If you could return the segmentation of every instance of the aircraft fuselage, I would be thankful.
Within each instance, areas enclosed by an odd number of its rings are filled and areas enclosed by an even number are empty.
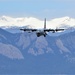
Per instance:
[[[37,37],[43,36],[46,37],[47,33],[43,31],[39,32],[36,32]]]

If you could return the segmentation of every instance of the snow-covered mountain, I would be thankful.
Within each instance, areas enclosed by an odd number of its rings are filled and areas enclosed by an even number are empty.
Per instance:
[[[2,29],[0,29],[0,74],[75,74],[75,31],[73,32],[63,34],[59,36],[55,36],[55,37],[47,35],[47,37],[42,37],[44,36],[38,37],[37,37],[35,33],[26,33],[28,32],[22,33],[17,33],[13,34],[6,31]]]
[[[12,31],[16,32],[17,29],[18,31],[21,27],[36,28],[43,28],[44,22],[44,21],[31,17],[27,18],[14,18],[6,16],[2,16],[0,19],[0,74],[75,74],[75,30],[68,30],[65,32],[59,33],[62,35],[56,36],[49,36],[49,35],[53,35],[53,33],[51,33],[46,37],[41,36],[39,37],[36,36],[35,32],[31,33],[26,33],[28,32],[22,33],[9,33],[11,32],[9,31],[14,32]],[[58,18],[47,21],[47,28],[69,28],[71,29],[75,27],[75,19],[68,17],[61,17],[63,18]],[[54,35],[58,35],[58,33],[54,33]],[[65,33],[68,32],[70,33]],[[9,32],[7,32],[8,30]]]
[[[18,18],[14,18],[7,16],[3,16],[1,17],[0,18],[0,27],[6,28],[17,27],[22,27],[27,26],[31,28],[43,28],[44,26],[44,20],[42,20],[32,17],[26,17]],[[47,21],[47,28],[58,28],[56,27],[60,28],[73,27],[75,27],[75,19],[73,18],[69,18],[71,17],[65,16],[67,17],[57,18],[50,20]]]

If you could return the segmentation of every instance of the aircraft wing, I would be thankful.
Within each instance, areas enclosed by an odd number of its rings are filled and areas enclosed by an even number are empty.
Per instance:
[[[48,32],[52,31],[54,33],[58,31],[63,31],[65,29],[44,29],[44,32]],[[40,31],[37,29],[27,29],[23,28],[25,29],[19,29],[23,31],[27,31],[31,32],[32,30],[32,32],[36,31]]]
[[[21,29],[19,30],[26,31],[32,31],[33,32],[38,30],[36,29],[27,29],[23,28],[25,29]]]
[[[66,29],[64,29],[55,29],[55,31],[62,31]]]
[[[66,30],[64,29],[47,29],[43,30],[46,32],[50,32],[50,31],[54,32]]]

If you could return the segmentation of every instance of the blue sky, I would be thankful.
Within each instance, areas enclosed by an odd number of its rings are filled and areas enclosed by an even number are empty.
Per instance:
[[[29,16],[34,17],[35,17],[43,19],[45,17],[49,19],[58,17],[69,16],[75,18],[75,0],[0,0],[0,16],[4,15],[8,16],[17,17],[31,17]]]

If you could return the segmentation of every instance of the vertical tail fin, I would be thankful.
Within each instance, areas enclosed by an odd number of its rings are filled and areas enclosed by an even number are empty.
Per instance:
[[[46,29],[46,19],[45,17],[44,24],[44,29]]]

